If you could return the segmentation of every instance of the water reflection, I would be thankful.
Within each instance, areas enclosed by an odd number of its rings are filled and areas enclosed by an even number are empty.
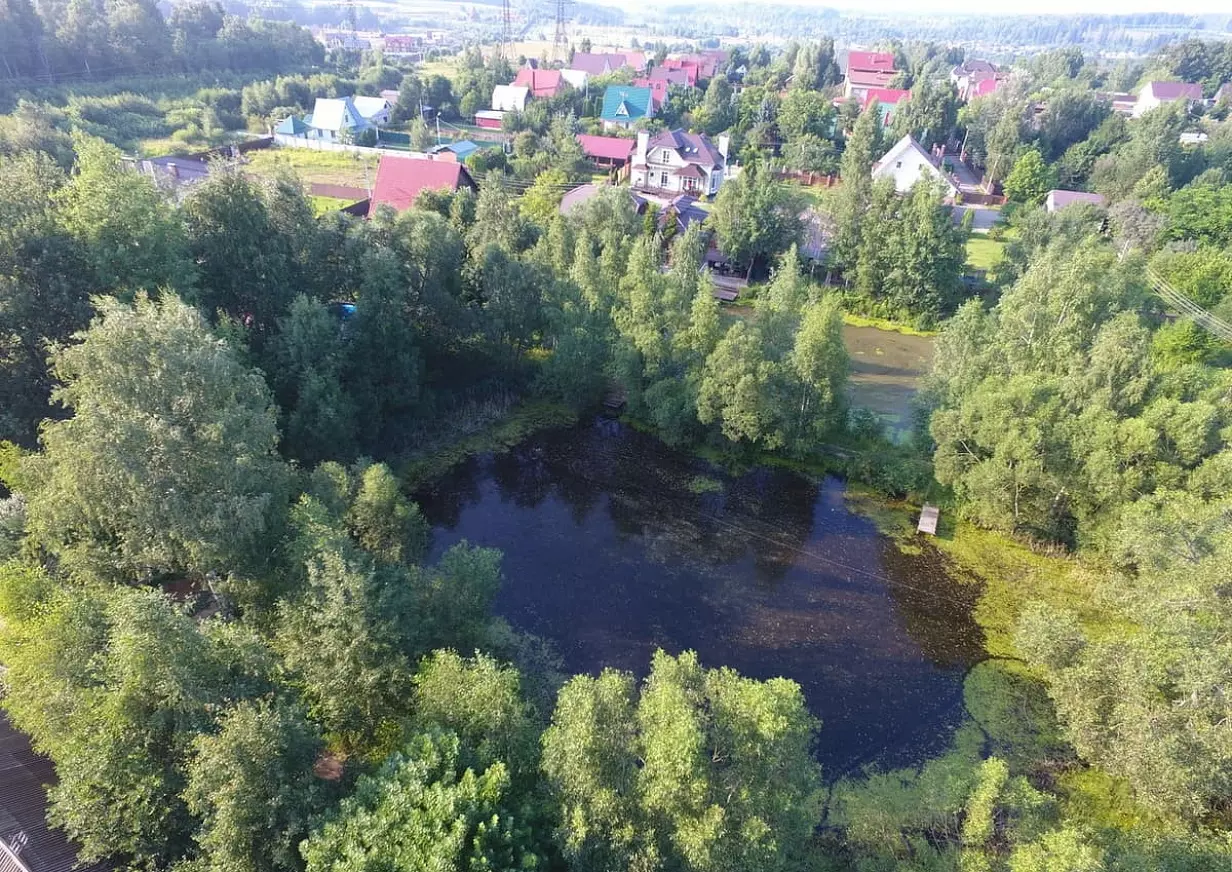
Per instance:
[[[669,450],[655,439],[608,421],[538,436],[506,455],[467,462],[417,498],[434,528],[437,553],[462,538],[504,550],[506,580],[496,607],[511,623],[554,641],[569,670],[595,672],[608,665],[643,673],[655,648],[697,650],[707,666],[728,665],[751,677],[787,676],[800,683],[814,712],[825,722],[817,753],[831,776],[874,760],[897,766],[942,749],[961,711],[961,681],[964,670],[980,656],[980,635],[970,617],[971,593],[951,583],[934,558],[904,555],[844,504],[842,483],[832,478],[818,484],[783,470],[762,468],[736,478],[723,476],[701,461]],[[722,483],[721,492],[696,492],[688,486],[700,475]]]

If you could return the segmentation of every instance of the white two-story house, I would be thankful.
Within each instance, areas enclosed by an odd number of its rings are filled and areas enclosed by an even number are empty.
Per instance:
[[[678,129],[653,135],[646,131],[639,131],[636,148],[631,161],[630,182],[632,187],[639,190],[669,194],[687,193],[696,197],[711,196],[717,193],[724,179],[727,166],[728,136],[719,135],[717,146],[704,134],[694,134]]]

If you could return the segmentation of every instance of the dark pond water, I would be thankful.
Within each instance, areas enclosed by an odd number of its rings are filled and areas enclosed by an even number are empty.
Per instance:
[[[870,762],[901,766],[943,749],[962,712],[961,685],[966,670],[980,657],[982,636],[969,615],[974,591],[951,582],[934,557],[904,555],[868,521],[845,508],[842,482],[832,477],[817,483],[783,470],[760,468],[734,479],[621,424],[600,419],[591,424],[539,435],[508,454],[470,460],[417,498],[434,528],[434,557],[460,539],[504,550],[505,581],[496,609],[515,626],[552,640],[569,671],[596,673],[607,665],[644,674],[656,647],[674,653],[694,648],[707,666],[727,665],[755,679],[785,675],[801,684],[811,709],[823,722],[817,753],[831,778]]]

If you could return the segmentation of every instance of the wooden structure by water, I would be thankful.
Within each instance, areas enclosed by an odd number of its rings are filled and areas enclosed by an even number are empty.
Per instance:
[[[619,416],[624,409],[627,403],[626,394],[622,386],[616,385],[611,385],[604,398],[603,403],[604,414],[613,417]]]
[[[939,508],[928,504],[925,504],[921,512],[917,528],[918,532],[932,535],[936,535],[937,528],[939,520]]]

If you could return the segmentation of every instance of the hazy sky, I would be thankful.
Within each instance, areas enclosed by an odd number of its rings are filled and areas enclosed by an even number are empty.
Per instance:
[[[997,0],[997,2],[973,4],[968,0],[871,0],[867,5],[831,0],[790,0],[801,5],[831,6],[844,10],[867,13],[874,11],[929,11],[989,14],[1063,14],[1086,13],[1121,14],[1162,11],[1185,13],[1228,13],[1232,0]]]

